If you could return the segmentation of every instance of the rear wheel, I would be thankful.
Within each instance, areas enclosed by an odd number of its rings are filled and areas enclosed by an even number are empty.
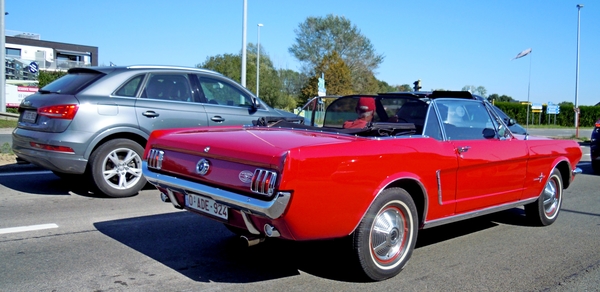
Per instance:
[[[407,263],[412,253],[416,242],[418,223],[415,204],[409,194],[403,188],[390,188],[382,192],[373,203],[360,223],[353,235],[353,249],[364,274],[372,280],[383,280],[397,275]]]
[[[558,169],[554,169],[547,181],[542,192],[536,201],[525,206],[526,217],[535,225],[542,226],[546,226],[552,224],[556,219],[559,213],[562,203],[563,186],[562,177]]]
[[[141,145],[133,141],[126,139],[114,139],[103,144],[94,151],[90,158],[89,164],[91,176],[94,183],[98,190],[110,197],[126,197],[136,195],[146,183],[146,179],[142,175],[142,156],[144,150]]]

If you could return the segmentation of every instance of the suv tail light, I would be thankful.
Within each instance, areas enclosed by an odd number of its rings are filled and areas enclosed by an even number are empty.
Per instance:
[[[599,127],[600,129],[600,119],[595,122],[595,127]]]
[[[56,105],[37,108],[39,109],[37,111],[39,115],[46,116],[51,118],[62,119],[72,120],[77,112],[78,108],[78,104],[66,104],[64,105]]]

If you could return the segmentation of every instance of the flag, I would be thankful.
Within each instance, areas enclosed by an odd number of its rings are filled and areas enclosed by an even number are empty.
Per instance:
[[[512,60],[520,58],[525,56],[531,53],[532,51],[532,49],[530,48],[528,49],[527,49],[521,52],[514,58]]]

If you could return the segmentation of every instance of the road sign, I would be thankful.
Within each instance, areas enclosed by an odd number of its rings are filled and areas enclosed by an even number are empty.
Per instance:
[[[560,113],[560,107],[557,105],[551,105],[549,104],[546,109],[546,114],[552,114],[556,115]]]
[[[38,64],[35,62],[31,62],[28,67],[29,67],[29,72],[34,74],[38,72],[39,68]]]
[[[322,74],[320,79],[319,77],[318,80],[318,96],[326,96],[326,92],[325,83],[324,74]]]

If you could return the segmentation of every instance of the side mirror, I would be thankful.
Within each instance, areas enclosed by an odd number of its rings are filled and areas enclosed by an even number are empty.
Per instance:
[[[255,109],[259,109],[261,107],[261,103],[260,102],[257,98],[253,98],[252,100],[253,102],[253,106]]]
[[[487,139],[495,138],[496,136],[496,131],[494,129],[490,128],[485,128],[483,131],[483,137]],[[500,134],[500,136],[503,136],[503,134]]]
[[[510,118],[511,119],[508,119],[505,121],[507,125],[507,126],[511,126],[516,124],[516,121],[514,119]]]

